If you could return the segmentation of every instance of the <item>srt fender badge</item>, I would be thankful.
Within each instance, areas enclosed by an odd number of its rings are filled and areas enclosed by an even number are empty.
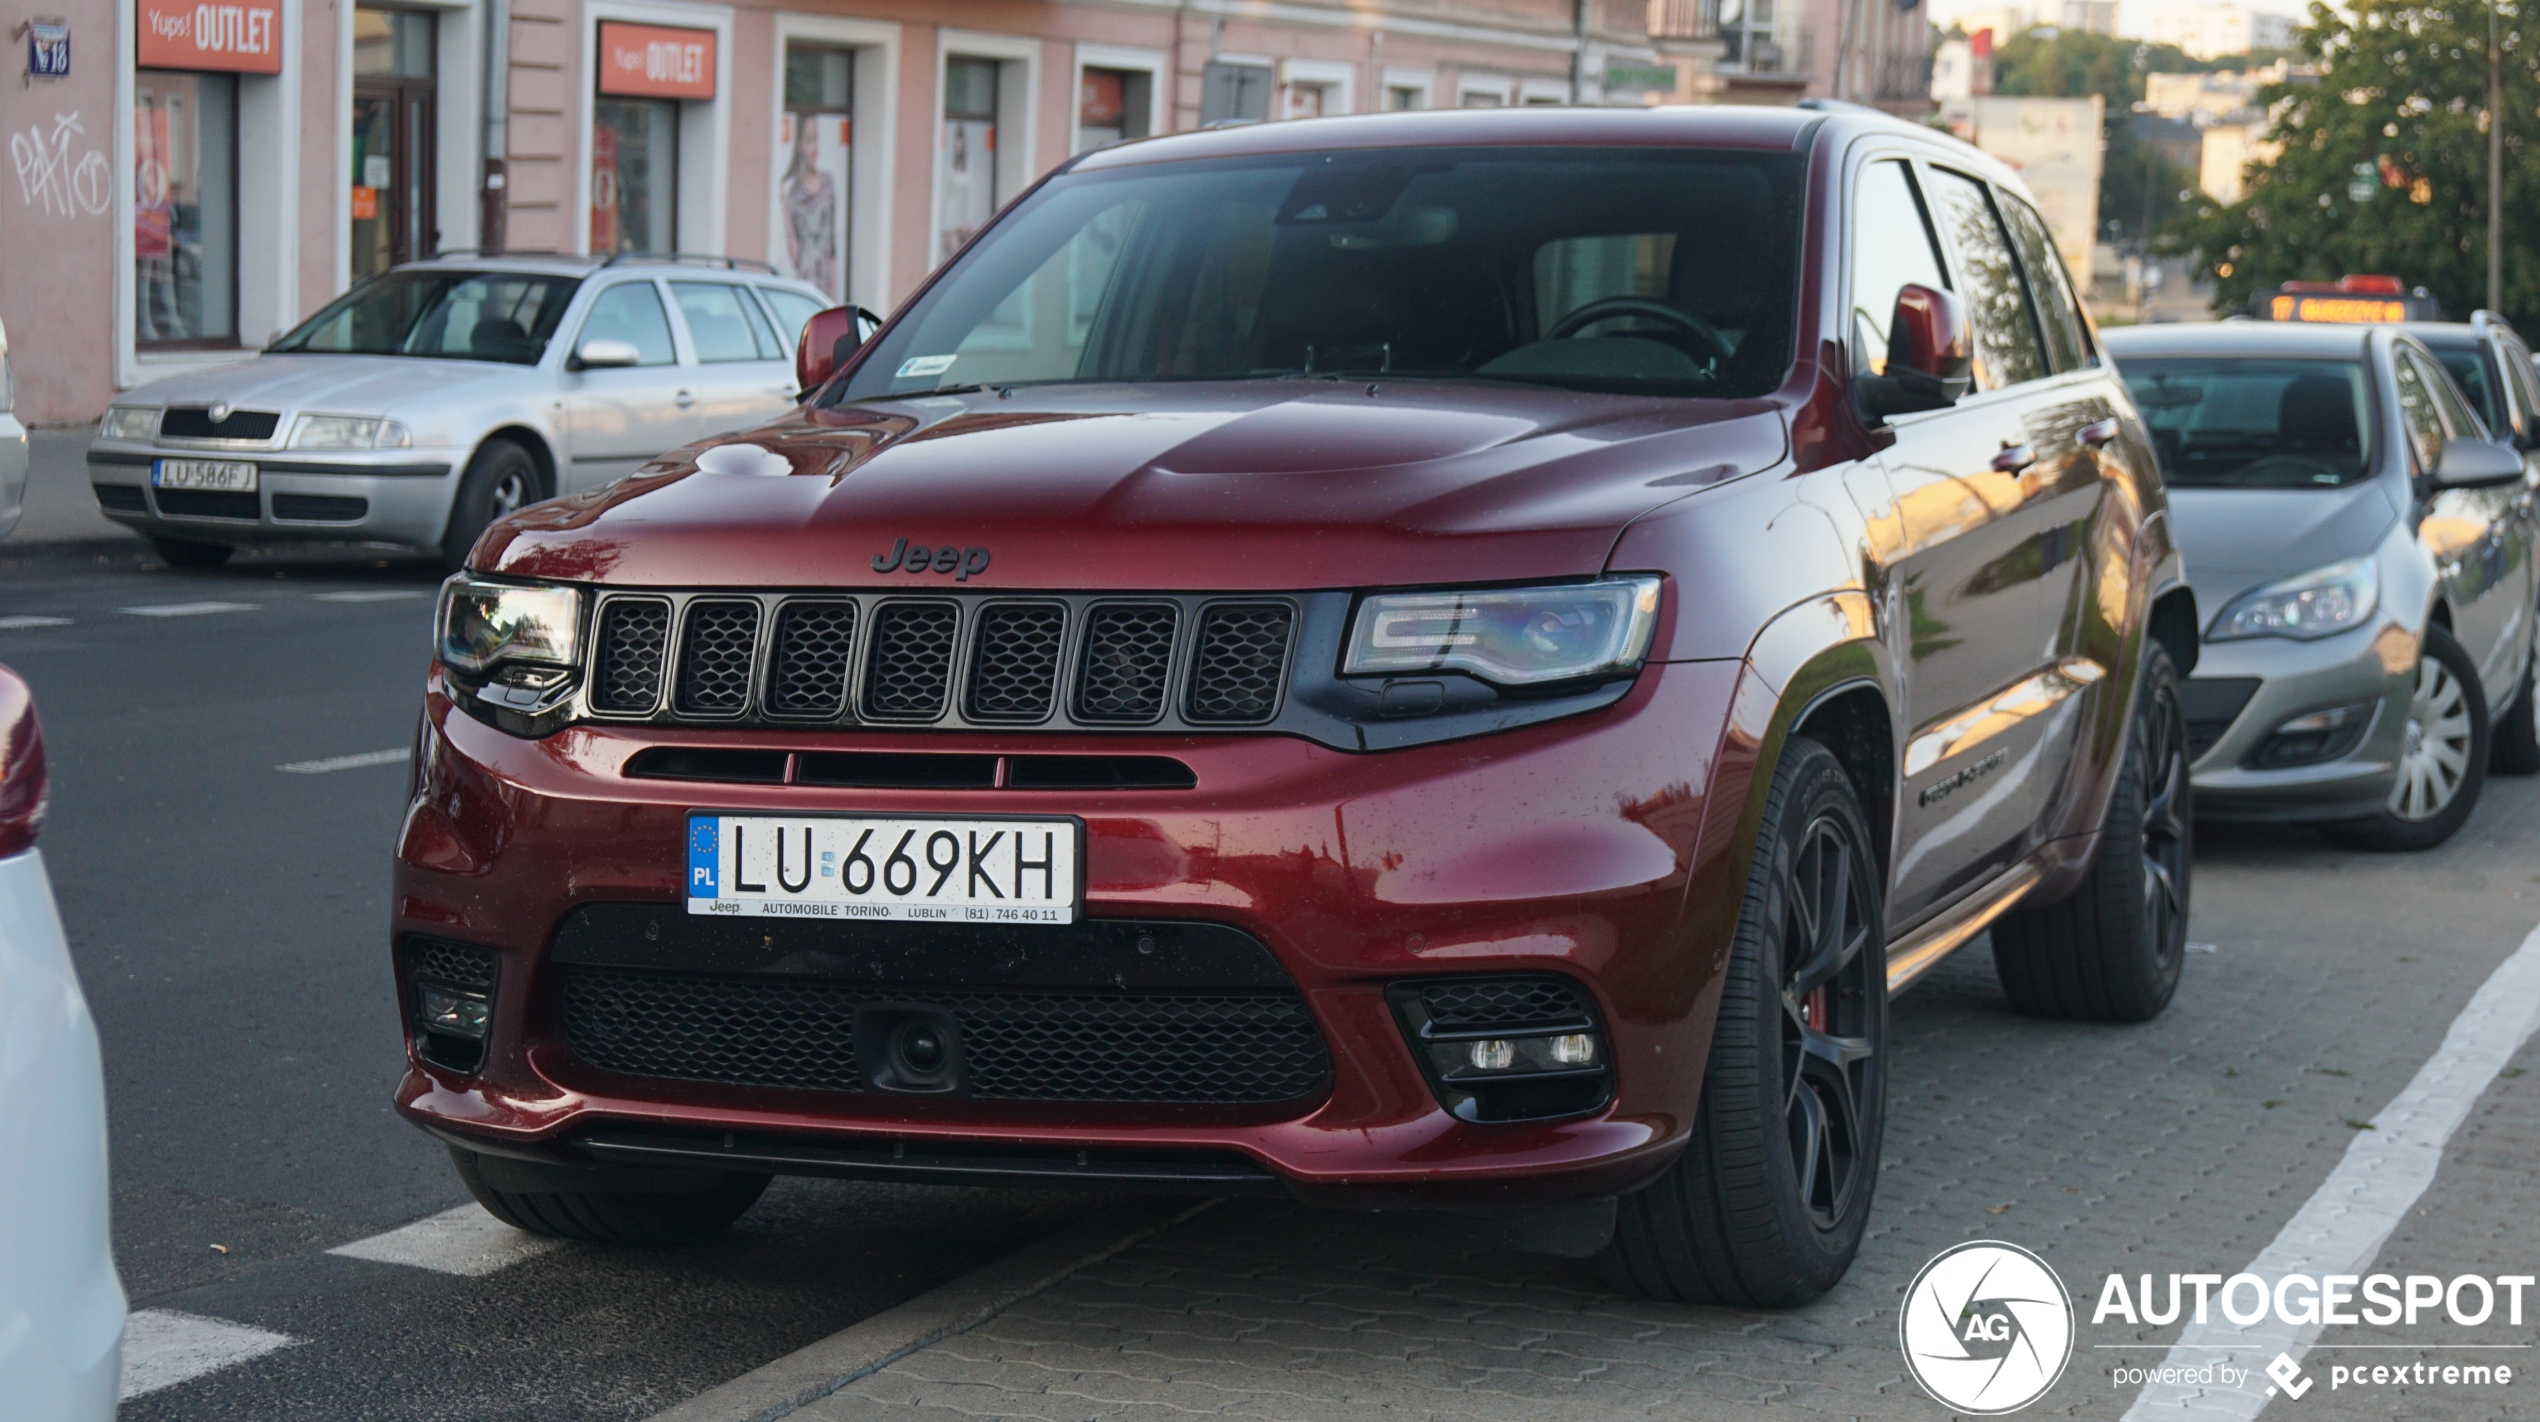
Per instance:
[[[987,548],[945,546],[931,549],[923,545],[912,545],[906,537],[901,537],[889,553],[875,556],[870,563],[876,573],[903,571],[913,574],[933,573],[954,575],[957,581],[965,581],[989,568],[991,556]]]

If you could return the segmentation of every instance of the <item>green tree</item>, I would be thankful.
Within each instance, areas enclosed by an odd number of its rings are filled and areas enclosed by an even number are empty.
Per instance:
[[[2251,171],[2242,201],[2228,206],[2202,200],[2165,238],[2168,249],[2192,254],[2217,285],[2216,310],[2242,308],[2254,291],[2289,280],[2329,280],[2348,273],[2389,274],[2432,291],[2448,314],[2459,316],[2485,304],[2488,5],[2464,0],[2355,0],[2343,16],[2315,0],[2299,44],[2322,68],[2317,84],[2271,86],[2261,102],[2285,104],[2270,134],[2283,150],[2273,163]],[[2540,178],[2525,161],[2540,123],[2540,37],[2520,32],[2519,0],[2508,0],[2498,11],[2504,76],[2504,292],[2505,314],[2527,328],[2540,328],[2540,256],[2530,249],[2540,230]]]

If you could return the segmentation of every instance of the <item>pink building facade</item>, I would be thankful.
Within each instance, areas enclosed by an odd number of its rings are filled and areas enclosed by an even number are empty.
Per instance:
[[[0,189],[0,306],[18,368],[20,415],[38,424],[94,419],[116,391],[189,366],[239,359],[370,273],[422,256],[468,248],[571,252],[670,251],[765,260],[846,300],[887,312],[961,240],[1038,176],[1084,147],[1214,122],[1441,106],[1772,99],[1716,82],[1718,40],[1663,37],[1668,0],[611,0],[54,0],[68,34],[68,74],[41,73],[29,31],[16,38],[24,82],[0,87],[16,190]]]

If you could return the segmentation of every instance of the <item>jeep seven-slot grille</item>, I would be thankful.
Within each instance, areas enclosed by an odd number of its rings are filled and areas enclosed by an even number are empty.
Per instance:
[[[564,970],[563,1026],[573,1053],[594,1068],[623,1075],[845,1092],[865,1089],[855,1038],[856,1015],[870,1002],[933,1008],[951,1015],[959,1035],[963,1085],[974,1098],[1026,1101],[1239,1105],[1292,1101],[1319,1092],[1329,1078],[1329,1061],[1319,1032],[1296,992],[1285,990],[1105,993],[1055,990],[980,991],[673,976],[572,965]]]
[[[658,594],[604,595],[593,625],[588,708],[599,716],[649,719],[932,726],[1237,727],[1264,724],[1279,715],[1297,640],[1297,608],[1285,599],[1155,595],[1109,599],[1098,595]]]

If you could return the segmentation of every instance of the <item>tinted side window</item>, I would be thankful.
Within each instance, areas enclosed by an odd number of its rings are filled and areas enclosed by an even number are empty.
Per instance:
[[[2442,378],[2421,370],[2413,355],[2403,352],[2394,359],[2394,378],[2405,431],[2421,468],[2431,470],[2439,458],[2445,439],[2443,420],[2429,383]]]
[[[597,339],[621,340],[632,344],[639,353],[638,366],[672,365],[676,359],[668,318],[656,289],[649,280],[622,283],[599,294],[583,327],[578,345]]]
[[[2448,348],[2437,351],[2437,359],[2490,428],[2509,428],[2499,403],[2504,395],[2489,378],[2488,349],[2483,345],[2465,349]]]
[[[2447,373],[2439,360],[2428,373],[2428,382],[2444,418],[2449,436],[2457,438],[2483,439],[2487,437],[2488,423],[2463,397],[2460,387],[2454,380],[2445,378]],[[2486,368],[2482,359],[2476,365],[2484,389]]]
[[[1952,252],[1961,278],[1960,294],[1966,302],[1976,335],[1975,381],[1978,389],[1993,389],[2043,377],[2048,371],[2012,252],[1983,186],[1961,174],[1930,168],[1929,196],[1934,218]]]
[[[1864,165],[1853,205],[1851,357],[1855,371],[1883,375],[1891,320],[1898,290],[1911,283],[1945,291],[1948,286],[1915,190],[1908,163],[1889,159]]]
[[[2042,217],[2024,202],[2004,194],[2000,206],[2014,238],[2054,369],[2060,372],[2095,364],[2083,318],[2073,295],[2066,266]]]

